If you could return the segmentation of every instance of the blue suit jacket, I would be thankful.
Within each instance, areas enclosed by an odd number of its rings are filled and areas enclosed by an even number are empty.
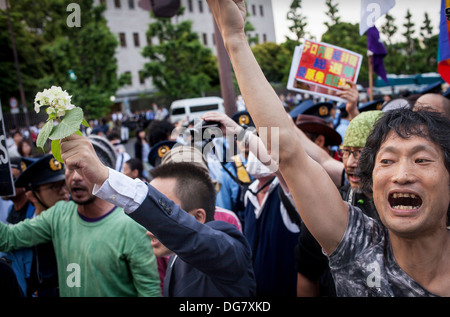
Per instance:
[[[149,184],[148,196],[137,210],[128,215],[153,233],[164,245],[175,253],[176,257],[171,257],[166,273],[163,292],[164,296],[177,297],[216,297],[220,296],[233,297],[248,297],[255,296],[256,285],[252,263],[251,250],[248,241],[236,227],[223,221],[213,221],[203,224],[198,221]]]

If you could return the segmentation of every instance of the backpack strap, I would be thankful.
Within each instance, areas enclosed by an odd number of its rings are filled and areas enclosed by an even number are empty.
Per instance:
[[[280,185],[278,189],[278,193],[281,200],[286,209],[291,222],[295,224],[300,228],[302,223],[302,220],[299,214],[294,206],[284,192],[282,186]]]

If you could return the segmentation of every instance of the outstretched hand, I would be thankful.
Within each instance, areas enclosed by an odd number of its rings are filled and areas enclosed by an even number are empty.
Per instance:
[[[61,149],[61,156],[66,165],[67,169],[74,170],[84,178],[88,182],[93,184],[102,185],[109,175],[109,170],[99,159],[89,139],[83,136],[73,134],[60,141]]]
[[[338,96],[347,100],[346,106],[346,110],[350,116],[350,118],[353,118],[359,114],[358,105],[359,95],[356,84],[353,82],[348,81],[347,83],[349,86],[345,86],[342,91],[338,92],[337,95]]]

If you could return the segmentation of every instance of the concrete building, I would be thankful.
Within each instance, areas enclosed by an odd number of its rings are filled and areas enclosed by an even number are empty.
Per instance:
[[[149,44],[159,44],[156,38],[148,39],[146,35],[149,24],[153,22],[149,12],[138,6],[139,0],[94,0],[95,5],[102,3],[106,5],[105,17],[112,32],[117,35],[119,42],[116,54],[119,74],[130,71],[132,81],[131,85],[124,86],[117,92],[116,102],[132,100],[144,93],[150,93],[154,89],[150,78],[144,80],[140,73],[144,64],[149,60],[140,55],[143,48]],[[189,20],[193,20],[193,31],[197,33],[201,42],[207,47],[211,48],[216,55],[213,18],[205,0],[181,0],[181,6],[185,7],[184,15],[173,19],[174,23]],[[259,43],[270,42],[276,42],[274,22],[272,7],[272,0],[247,0],[249,15],[248,19],[255,29],[249,36],[258,36]]]

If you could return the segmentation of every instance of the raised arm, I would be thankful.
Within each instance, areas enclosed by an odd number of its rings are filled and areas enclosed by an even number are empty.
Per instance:
[[[279,162],[281,172],[288,185],[303,220],[311,232],[319,242],[327,253],[334,251],[341,239],[347,226],[348,212],[348,207],[341,197],[335,185],[323,168],[307,154],[301,142],[298,138],[296,128],[287,116],[279,98],[266,79],[262,71],[253,55],[244,32],[244,25],[246,13],[244,0],[207,0],[221,33],[238,81],[239,86],[246,105],[258,130],[264,127],[268,127],[268,136],[266,140],[272,140],[271,133],[278,133],[278,153],[272,150],[271,142],[265,142],[265,145],[275,162]]]

